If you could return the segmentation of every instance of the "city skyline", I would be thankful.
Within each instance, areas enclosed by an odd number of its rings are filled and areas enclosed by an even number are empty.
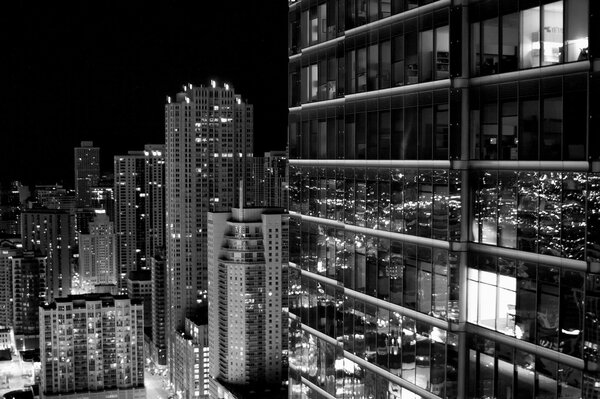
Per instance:
[[[111,171],[113,157],[152,142],[159,143],[164,139],[163,109],[166,96],[180,90],[183,84],[204,84],[212,79],[230,84],[261,110],[256,116],[257,139],[255,153],[286,149],[286,72],[287,54],[285,41],[286,31],[286,2],[262,3],[239,2],[234,9],[221,2],[185,3],[138,7],[122,3],[115,7],[101,4],[81,4],[75,7],[37,5],[31,8],[13,4],[6,14],[11,18],[0,29],[8,37],[5,60],[8,71],[0,86],[6,94],[2,103],[3,116],[0,127],[8,153],[0,159],[1,183],[18,180],[28,184],[51,184],[58,182],[69,188],[73,184],[72,149],[84,140],[93,141],[101,150],[101,171]],[[32,112],[28,103],[33,99],[43,105]],[[31,156],[23,158],[18,155],[25,147]],[[276,35],[272,25],[260,22],[267,19],[276,23]],[[41,159],[52,159],[43,169]],[[229,29],[220,27],[226,18]]]

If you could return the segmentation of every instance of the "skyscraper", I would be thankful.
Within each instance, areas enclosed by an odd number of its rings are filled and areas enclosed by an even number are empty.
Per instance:
[[[93,287],[98,284],[109,284],[113,285],[117,283],[117,254],[116,237],[113,224],[109,219],[107,214],[102,210],[96,210],[96,215],[93,222],[89,223],[89,234],[79,234],[79,279],[80,285],[79,289],[81,293],[85,293],[94,292]]]
[[[144,382],[143,319],[143,304],[135,300],[131,300],[125,296],[114,296],[106,294],[91,294],[65,297],[39,307],[39,328],[43,331],[40,335],[41,379],[40,392],[42,397],[56,396],[77,398],[84,393],[99,398],[145,398]]]
[[[129,155],[119,155],[114,157],[115,230],[117,234],[119,260],[118,265],[118,282],[121,292],[126,293],[126,281],[128,273],[145,267],[146,210],[145,205],[145,160],[143,151],[129,151]]]
[[[599,102],[592,100],[599,89],[597,68],[590,61],[600,49],[594,23],[599,3],[585,0],[543,1],[301,1],[289,2],[289,111],[291,270],[290,397],[486,398],[599,397],[597,308],[599,228],[599,149],[596,131]]]
[[[12,266],[12,257],[22,254],[22,250],[20,247],[20,239],[0,239],[0,327],[13,327],[13,305],[14,299],[13,295]]]
[[[11,273],[12,277],[13,308],[12,312],[13,320],[12,325],[15,337],[17,348],[28,350],[39,348],[39,338],[38,307],[43,303],[46,298],[46,257],[39,252],[29,251],[11,257],[12,265]]]
[[[210,377],[229,384],[252,386],[282,384],[282,341],[284,328],[282,314],[283,266],[287,265],[288,215],[280,208],[233,208],[230,212],[208,213],[208,262],[209,284],[208,288],[209,310]]]
[[[183,328],[186,315],[191,315],[206,301],[207,279],[206,247],[207,211],[229,210],[237,201],[237,183],[244,177],[244,159],[252,154],[253,136],[253,108],[227,84],[219,87],[213,80],[209,87],[188,85],[172,99],[168,97],[165,109],[166,156],[166,222],[167,296],[168,334]]]
[[[82,141],[80,147],[74,147],[75,184],[76,196],[78,206],[83,207],[92,207],[91,191],[91,187],[97,185],[100,175],[100,151],[99,147],[94,147],[92,141]]]
[[[166,303],[167,299],[166,290],[166,262],[164,258],[164,252],[158,253],[150,258],[150,264],[152,291],[152,326],[151,357],[155,364],[162,366],[167,366],[167,327]]]
[[[145,165],[144,168],[145,185],[144,192],[146,217],[145,218],[145,254],[148,264],[149,258],[164,250],[165,246],[165,145],[148,144],[144,148]]]
[[[37,250],[47,257],[46,274],[47,291],[46,296],[47,300],[71,294],[71,257],[72,253],[71,244],[74,240],[72,217],[68,211],[51,209],[31,209],[21,213],[21,235],[23,242],[23,248],[30,251]]]

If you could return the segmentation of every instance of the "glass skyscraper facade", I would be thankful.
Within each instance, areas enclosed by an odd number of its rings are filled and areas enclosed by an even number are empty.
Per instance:
[[[594,133],[600,110],[593,97],[600,89],[594,55],[599,52],[598,3],[586,0],[545,1],[541,0],[301,0],[289,2],[289,125],[290,187],[290,398],[600,398],[599,320],[600,274],[600,146]]]

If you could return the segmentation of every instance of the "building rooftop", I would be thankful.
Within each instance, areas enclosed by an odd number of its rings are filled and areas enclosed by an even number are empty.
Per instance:
[[[72,303],[74,308],[84,308],[87,301],[102,301],[102,305],[105,307],[109,307],[114,306],[114,300],[130,300],[132,305],[139,305],[143,304],[143,300],[139,299],[131,299],[126,295],[113,295],[105,293],[87,293],[89,294],[74,295],[70,295],[66,297],[60,297],[55,299],[52,303],[39,305],[44,309],[48,310],[55,309],[57,304]]]

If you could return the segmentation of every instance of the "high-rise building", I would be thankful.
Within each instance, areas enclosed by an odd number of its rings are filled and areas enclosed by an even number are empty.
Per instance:
[[[21,213],[21,235],[23,242],[23,248],[28,251],[37,250],[47,257],[46,276],[47,291],[46,296],[47,300],[71,294],[71,258],[72,252],[71,245],[74,241],[74,232],[71,214],[65,210],[45,209],[31,209]]]
[[[38,307],[46,300],[46,257],[39,252],[30,251],[26,251],[10,258],[12,262],[12,283],[13,307],[12,312],[13,320],[12,325],[18,350],[19,349],[29,350],[39,348],[39,338]]]
[[[18,255],[22,255],[20,239],[0,239],[0,327],[13,327],[13,304],[14,300],[13,293],[12,266],[13,263],[12,258]]]
[[[244,166],[245,158],[252,155],[253,135],[253,106],[247,103],[227,83],[219,87],[214,80],[209,87],[188,85],[172,99],[168,97],[165,109],[166,156],[166,234],[168,339],[177,330],[183,328],[186,315],[191,315],[206,302],[207,278],[206,247],[207,211],[229,210],[237,201],[237,183],[244,178]]]
[[[78,207],[92,207],[91,188],[97,185],[100,175],[100,147],[94,147],[92,141],[82,141],[80,147],[74,147],[74,154],[75,180],[75,188]]]
[[[119,155],[114,157],[115,230],[118,237],[118,252],[119,256],[118,267],[118,284],[123,293],[126,292],[126,280],[128,273],[145,267],[145,256],[146,246],[145,242],[146,232],[145,224],[146,220],[145,197],[145,162],[144,151],[129,151],[129,155]]]
[[[79,285],[78,289],[80,293],[88,293],[93,292],[95,285],[113,284],[117,284],[117,254],[116,237],[113,224],[104,210],[95,210],[96,215],[93,222],[89,223],[89,234],[79,234]]]
[[[600,3],[586,0],[536,1],[427,1],[316,1],[302,0],[289,3],[289,115],[291,267],[290,397],[484,398],[600,397],[599,359],[598,286],[600,235],[600,148],[596,134],[600,105],[594,98],[600,89],[598,66],[592,61],[600,49],[595,21]]]
[[[156,365],[163,366],[167,366],[167,357],[166,316],[165,312],[166,304],[166,262],[163,251],[156,254],[150,258],[150,264],[152,291],[152,323],[151,358]]]
[[[186,399],[192,399],[197,398],[208,399],[209,391],[209,360],[208,329],[206,307],[200,310],[196,316],[185,319],[184,329],[178,331],[174,336],[173,344],[175,347],[175,354],[174,361],[175,365],[172,377],[173,389],[179,397]]]
[[[92,206],[95,209],[104,209],[110,220],[114,222],[114,175],[111,173],[101,175],[98,182],[98,183],[91,188]]]
[[[56,396],[80,398],[83,393],[93,398],[145,398],[144,382],[143,321],[143,306],[140,301],[130,299],[125,296],[114,296],[107,294],[90,294],[65,297],[39,307],[41,374],[40,397]]]
[[[264,157],[256,157],[248,158],[249,166],[250,179],[246,179],[245,194],[246,198],[244,204],[256,207],[281,207],[287,209],[288,205],[288,195],[287,180],[288,159],[286,151],[272,151],[264,153]]]
[[[137,299],[142,301],[144,308],[143,312],[144,318],[145,333],[149,337],[151,337],[152,320],[152,291],[151,270],[138,270],[130,272],[127,278],[127,295],[132,299]]]
[[[208,288],[209,312],[210,377],[229,384],[253,386],[269,384],[280,386],[282,379],[283,330],[287,327],[282,316],[283,267],[288,261],[288,216],[282,208],[234,208],[229,212],[208,213],[208,262],[209,284]]]
[[[25,202],[29,196],[29,189],[27,186],[23,186],[19,181],[10,182],[10,185],[0,185],[0,234],[9,235],[20,235],[20,214],[24,207]]]
[[[161,252],[164,252],[165,244],[165,145],[160,145],[151,144],[144,147],[145,166],[144,173],[145,180],[144,185],[146,218],[145,219],[145,255],[147,259]]]

